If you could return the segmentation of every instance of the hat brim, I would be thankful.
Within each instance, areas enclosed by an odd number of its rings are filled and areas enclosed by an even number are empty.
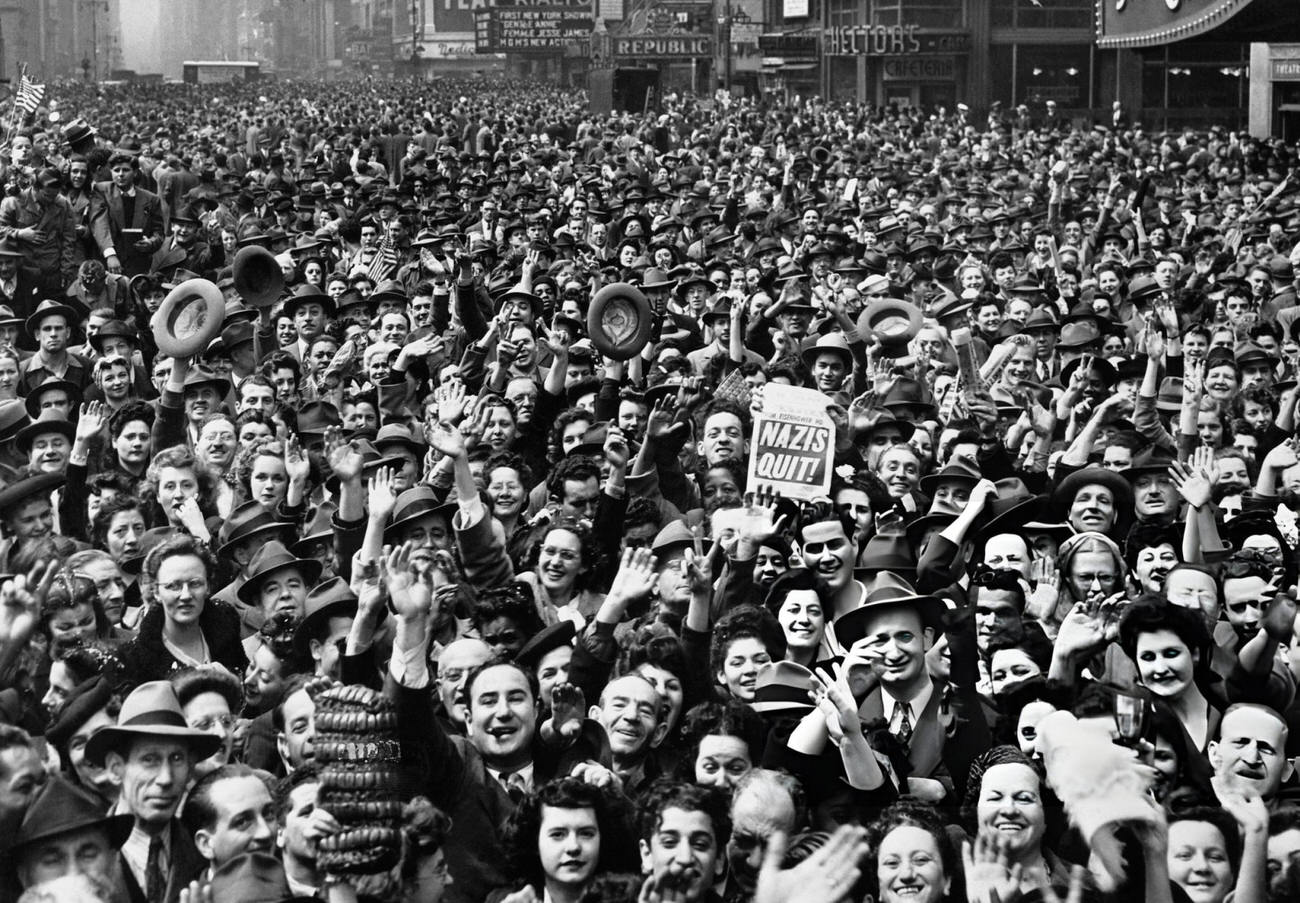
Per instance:
[[[904,301],[893,299],[887,299],[868,305],[859,317],[858,330],[860,336],[875,335],[882,344],[891,345],[903,344],[911,340],[921,328],[924,318],[922,311],[916,306]]]
[[[393,521],[384,529],[384,537],[386,541],[408,525],[423,519],[436,516],[444,517],[450,524],[458,508],[458,503],[451,502]]]
[[[259,584],[266,577],[281,570],[295,568],[300,571],[306,584],[310,587],[315,585],[319,580],[323,566],[318,560],[298,558],[292,560],[279,562],[274,565],[253,574],[240,586],[237,592],[238,598],[246,604],[252,605],[256,604],[256,595],[260,588]]]
[[[861,623],[868,617],[882,611],[901,608],[912,609],[920,615],[923,626],[939,632],[942,628],[942,617],[947,608],[938,597],[927,595],[913,595],[868,603],[845,614],[835,621],[835,637],[845,650],[851,649],[853,645],[865,637],[865,632]]]
[[[1082,486],[1095,484],[1107,487],[1116,495],[1117,522],[1131,509],[1133,501],[1133,491],[1127,479],[1119,473],[1103,468],[1094,466],[1075,471],[1064,478],[1052,492],[1049,511],[1065,520],[1074,497]]]
[[[88,740],[84,748],[85,758],[93,764],[103,766],[108,753],[119,749],[122,744],[136,737],[154,738],[160,737],[185,741],[190,747],[197,761],[205,759],[217,752],[223,744],[222,738],[190,728],[167,725],[151,725],[140,727],[114,725],[100,728]]]
[[[344,598],[336,600],[309,614],[295,627],[291,643],[300,656],[307,656],[310,652],[310,635],[321,622],[333,617],[355,617],[359,610],[359,601],[355,598]]]
[[[225,302],[221,290],[211,281],[204,279],[191,279],[177,285],[166,297],[151,320],[152,333],[159,351],[171,357],[191,357],[205,349],[213,338],[220,334],[224,324]]]
[[[594,347],[604,356],[617,361],[625,361],[639,354],[649,340],[653,325],[653,314],[648,300],[640,289],[628,283],[621,282],[605,286],[593,298],[587,314],[587,334]]]

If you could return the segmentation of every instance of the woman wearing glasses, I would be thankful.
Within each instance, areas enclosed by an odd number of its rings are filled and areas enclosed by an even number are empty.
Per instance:
[[[146,556],[142,575],[143,595],[149,602],[142,617],[136,637],[121,647],[120,652],[125,671],[135,683],[164,679],[174,670],[217,663],[236,674],[242,674],[248,663],[240,639],[240,618],[233,607],[210,597],[216,566],[209,552],[191,536],[177,535],[159,544]]]
[[[170,678],[187,723],[190,728],[213,734],[221,738],[222,744],[211,756],[197,763],[191,774],[193,782],[236,759],[235,744],[238,721],[236,714],[241,710],[243,699],[240,681],[237,677],[218,664],[173,672]]]

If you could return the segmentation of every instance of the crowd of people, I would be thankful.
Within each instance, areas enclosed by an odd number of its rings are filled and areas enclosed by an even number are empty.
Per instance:
[[[1300,898],[1297,576],[1299,572],[1300,189],[1294,147],[1219,128],[1169,133],[1071,122],[1053,110],[928,111],[793,100],[666,96],[657,113],[592,115],[581,95],[518,81],[368,81],[52,87],[47,105],[11,125],[0,175],[0,901],[560,903],[1012,903],[1023,900],[1273,903]],[[776,385],[804,388],[834,424],[830,491],[779,494],[750,475],[753,424]],[[167,311],[194,294],[222,326],[191,348]],[[321,694],[361,685],[362,717],[316,713]]]

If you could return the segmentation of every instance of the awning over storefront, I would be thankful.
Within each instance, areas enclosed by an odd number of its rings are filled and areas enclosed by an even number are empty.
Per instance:
[[[1097,30],[1099,46],[1103,48],[1136,48],[1154,46],[1191,39],[1212,32],[1214,40],[1225,41],[1267,40],[1300,25],[1300,3],[1295,0],[1098,0]]]

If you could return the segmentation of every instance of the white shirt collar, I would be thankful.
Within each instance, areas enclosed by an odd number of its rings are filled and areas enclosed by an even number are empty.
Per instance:
[[[927,706],[934,691],[933,681],[927,679],[918,695],[907,702],[910,707],[910,715],[913,726],[917,724],[921,714]],[[882,684],[881,691],[884,714],[887,724],[893,726],[897,708],[900,702],[889,693]]]
[[[534,789],[534,764],[530,762],[529,764],[518,769],[513,769],[508,773],[521,775],[524,780],[525,789],[530,792]],[[504,771],[495,769],[488,767],[487,770],[490,776],[504,787],[504,785],[501,780]]]

